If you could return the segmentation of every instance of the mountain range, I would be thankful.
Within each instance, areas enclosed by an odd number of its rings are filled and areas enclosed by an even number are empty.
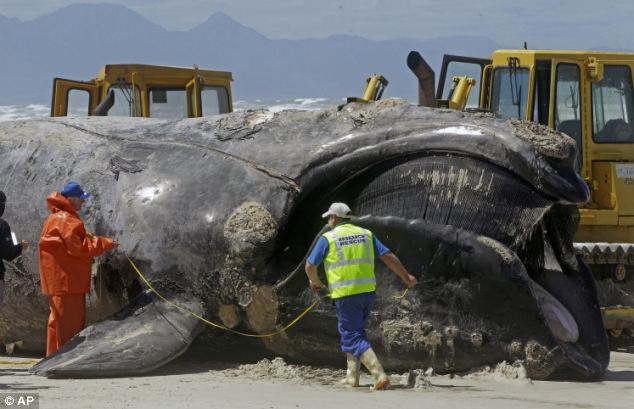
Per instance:
[[[336,35],[321,39],[286,40],[269,38],[221,13],[214,13],[203,23],[187,31],[169,31],[124,6],[108,4],[75,4],[30,21],[22,21],[0,15],[0,105],[39,103],[50,103],[53,78],[58,77],[89,81],[104,64],[134,63],[188,66],[195,64],[202,68],[232,71],[234,76],[233,90],[235,99],[283,99],[309,97],[339,98],[361,95],[368,75],[378,72],[391,81],[384,95],[416,99],[418,82],[405,65],[408,51],[418,50],[437,71],[444,53],[484,57],[500,46],[491,40],[480,36],[442,37],[423,40],[399,39],[378,41],[350,35]]]

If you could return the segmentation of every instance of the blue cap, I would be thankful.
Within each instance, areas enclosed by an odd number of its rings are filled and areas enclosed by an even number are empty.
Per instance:
[[[83,191],[79,184],[71,181],[66,184],[60,193],[65,197],[77,197],[81,199],[86,199],[91,195]]]

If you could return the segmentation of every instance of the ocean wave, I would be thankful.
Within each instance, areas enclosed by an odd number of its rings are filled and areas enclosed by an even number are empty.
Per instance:
[[[37,117],[44,117],[50,115],[50,107],[45,105],[35,104],[30,104],[28,105],[12,105],[0,106],[0,121],[5,121]]]
[[[238,100],[234,102],[234,111],[240,111],[252,109],[267,109],[273,112],[278,112],[286,110],[314,110],[332,108],[341,104],[346,101],[342,99],[312,98],[298,98],[294,99],[289,99],[263,100],[259,99],[253,100]]]
[[[233,105],[235,111],[242,111],[252,109],[267,109],[273,112],[280,112],[286,110],[314,110],[332,108],[344,103],[346,99],[310,98],[296,98],[294,99],[285,99],[267,100],[263,99],[243,100],[236,100]],[[0,122],[38,117],[46,117],[50,116],[50,106],[39,104],[30,104],[26,105],[0,105]],[[70,112],[70,116],[81,116],[81,108],[74,115]]]
[[[303,106],[315,104],[318,104],[329,101],[325,98],[299,98],[294,100],[294,102],[298,102],[299,103]]]

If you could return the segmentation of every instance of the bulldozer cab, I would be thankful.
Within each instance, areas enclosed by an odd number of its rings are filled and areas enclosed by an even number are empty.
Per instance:
[[[230,72],[206,70],[197,67],[187,68],[131,64],[105,65],[94,80],[80,81],[58,78],[54,79],[51,109],[51,116],[84,116],[88,115],[169,118],[198,117],[233,112],[231,86],[232,76]]]
[[[540,123],[565,133],[576,140],[579,152],[577,166],[582,176],[588,180],[593,180],[593,163],[597,161],[634,161],[634,102],[632,72],[634,68],[634,54],[572,51],[504,50],[497,50],[487,59],[483,59],[446,55],[443,61],[437,92],[437,99],[446,99],[452,86],[452,79],[461,76],[466,76],[476,79],[476,84],[468,98],[467,109],[472,108],[489,111],[502,118],[516,118]]]

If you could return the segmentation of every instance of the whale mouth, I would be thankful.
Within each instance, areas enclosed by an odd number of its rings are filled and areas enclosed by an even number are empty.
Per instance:
[[[609,355],[592,276],[583,263],[573,253],[572,240],[576,227],[577,210],[564,199],[545,194],[522,178],[501,166],[464,153],[427,152],[379,162],[338,183],[328,194],[307,198],[291,217],[285,246],[293,251],[293,243],[302,243],[306,248],[312,238],[307,236],[306,231],[318,232],[318,224],[308,230],[306,220],[319,220],[318,214],[334,200],[350,204],[357,223],[374,231],[422,283],[411,292],[425,302],[415,302],[410,309],[398,307],[413,322],[432,322],[435,328],[460,328],[461,333],[470,334],[479,333],[503,349],[518,342],[526,346],[521,354],[507,355],[503,359],[519,358],[533,361],[528,374],[539,379],[562,377],[591,380],[600,377],[606,369]],[[479,362],[466,357],[460,362],[454,362],[451,369],[463,369],[500,358],[501,354],[480,352],[485,362]],[[394,312],[394,301],[383,296],[379,288],[377,302],[380,314]],[[376,271],[379,282],[387,282],[395,293],[401,284],[380,268],[380,262]],[[495,265],[499,272],[472,271]],[[416,360],[417,353],[409,349],[407,358]],[[452,288],[461,286],[464,294],[452,293]],[[420,353],[421,364],[428,364],[424,353]],[[397,358],[392,361],[398,366],[404,363]]]

